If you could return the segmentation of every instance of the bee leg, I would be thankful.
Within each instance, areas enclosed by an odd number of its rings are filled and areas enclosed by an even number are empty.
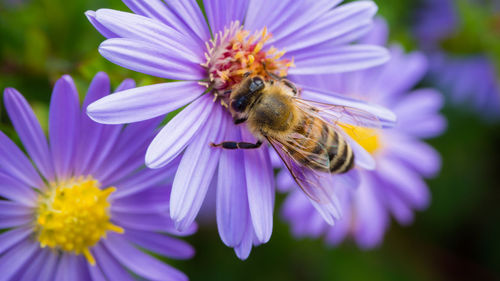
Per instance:
[[[291,82],[288,80],[283,78],[281,81],[284,85],[290,88],[294,94],[294,96],[297,96],[298,94],[298,90],[296,86]]]
[[[217,144],[213,143],[211,143],[211,146],[216,147],[221,147],[225,149],[254,149],[258,148],[262,145],[262,141],[258,140],[257,143],[239,142],[228,141]]]
[[[268,71],[265,63],[263,61],[262,63],[263,69],[268,76],[275,80],[280,81],[286,77],[281,77],[275,74]]]
[[[249,71],[243,74],[243,78],[245,78],[249,77],[252,73],[253,72]]]

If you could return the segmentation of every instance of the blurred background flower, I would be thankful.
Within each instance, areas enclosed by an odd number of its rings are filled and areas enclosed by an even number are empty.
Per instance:
[[[338,180],[334,187],[342,194],[341,199],[343,217],[333,228],[326,225],[311,208],[306,204],[297,191],[290,194],[283,206],[283,216],[291,225],[294,234],[299,237],[324,237],[328,244],[337,245],[350,235],[361,248],[373,248],[381,243],[384,235],[390,224],[390,217],[394,216],[399,223],[407,225],[413,221],[413,210],[423,210],[429,205],[430,193],[422,178],[435,176],[440,169],[441,161],[439,153],[419,139],[438,136],[444,132],[447,123],[439,113],[443,103],[442,95],[433,89],[411,90],[423,77],[428,70],[427,58],[420,52],[405,54],[399,45],[390,46],[391,59],[387,64],[374,68],[340,75],[303,77],[296,82],[306,85],[314,85],[329,91],[364,100],[387,107],[398,115],[398,123],[394,128],[384,130],[353,128],[346,131],[373,156],[377,164],[376,169],[369,171],[357,168],[361,177],[360,185],[356,188]],[[386,45],[389,32],[385,21],[378,18],[372,30],[361,42],[365,44],[373,44]],[[296,185],[285,169],[278,174],[278,188],[290,191]]]
[[[448,121],[448,128],[445,134],[428,142],[441,154],[443,164],[441,172],[436,178],[427,181],[432,195],[432,203],[426,211],[416,213],[414,224],[403,228],[393,223],[381,246],[371,251],[362,251],[353,243],[347,241],[337,248],[328,248],[323,241],[316,239],[295,240],[287,223],[275,219],[273,240],[255,250],[247,261],[242,262],[221,242],[214,224],[205,225],[199,229],[198,234],[187,238],[197,250],[196,256],[188,262],[167,261],[194,280],[385,280],[499,280],[500,276],[498,265],[500,258],[500,213],[497,206],[500,196],[497,179],[500,136],[500,124],[486,121],[465,106],[451,106],[447,102],[442,111]],[[30,103],[45,131],[48,123],[48,107],[53,84],[65,73],[71,74],[80,93],[84,93],[93,76],[100,70],[107,71],[115,88],[126,77],[133,77],[141,86],[157,83],[162,80],[127,70],[103,59],[96,49],[103,39],[87,21],[83,12],[104,7],[125,11],[129,9],[119,0],[30,0],[7,8],[6,1],[0,1],[0,88],[13,87],[19,89]],[[479,1],[457,0],[453,2],[459,27],[455,29],[451,38],[440,41],[440,49],[455,56],[468,57],[486,56],[496,70],[500,65],[499,18],[497,1]],[[415,34],[416,14],[424,1],[376,0],[380,12],[387,20],[391,33],[389,42],[401,44],[406,53],[421,49]],[[20,141],[8,118],[3,106],[0,106],[0,129],[20,146]],[[434,86],[433,79],[425,79],[418,87]],[[275,199],[277,207],[283,203],[284,197],[280,195]],[[449,89],[441,88],[442,92],[449,97],[453,94]],[[170,113],[166,121],[174,115]]]

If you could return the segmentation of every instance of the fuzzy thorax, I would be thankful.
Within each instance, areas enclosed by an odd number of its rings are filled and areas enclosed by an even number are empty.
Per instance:
[[[109,195],[116,190],[113,186],[105,189],[100,189],[98,181],[90,177],[86,178],[72,179],[71,180],[50,185],[48,190],[40,195],[36,211],[35,228],[38,236],[37,237],[41,247],[50,247],[55,249],[73,253],[78,255],[83,254],[91,265],[96,263],[89,249],[106,236],[106,231],[113,231],[119,233],[125,232],[122,228],[111,223],[109,211],[110,203],[108,200]]]

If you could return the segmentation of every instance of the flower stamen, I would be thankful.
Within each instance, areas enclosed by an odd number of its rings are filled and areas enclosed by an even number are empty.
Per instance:
[[[98,181],[90,177],[86,178],[73,179],[62,183],[53,184],[49,187],[48,191],[40,195],[36,213],[35,228],[38,235],[38,240],[42,248],[47,246],[52,248],[74,253],[78,255],[83,254],[89,263],[95,265],[95,260],[89,249],[106,236],[106,231],[112,231],[118,233],[124,233],[123,228],[110,223],[109,206],[108,197],[117,189],[112,187],[100,190]]]

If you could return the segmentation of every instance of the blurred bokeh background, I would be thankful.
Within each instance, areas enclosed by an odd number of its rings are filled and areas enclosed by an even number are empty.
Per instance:
[[[349,241],[338,248],[327,247],[322,241],[309,239],[298,241],[291,236],[289,227],[281,221],[277,207],[274,232],[271,241],[265,245],[255,248],[247,261],[238,260],[231,249],[224,246],[220,240],[214,223],[202,223],[199,232],[188,239],[198,251],[193,260],[172,262],[193,280],[428,280],[500,280],[500,164],[500,108],[499,102],[500,36],[500,1],[492,0],[378,0],[380,14],[387,19],[391,30],[391,42],[399,42],[407,51],[421,50],[429,56],[432,70],[421,85],[438,87],[446,97],[447,102],[443,112],[448,120],[448,129],[443,136],[429,141],[443,156],[442,172],[436,178],[429,181],[433,199],[429,209],[418,213],[412,225],[403,227],[393,223],[383,244],[374,250],[362,251]],[[97,53],[97,47],[103,39],[88,22],[84,15],[85,11],[106,7],[121,10],[128,10],[120,0],[0,0],[0,89],[15,87],[25,95],[34,108],[43,126],[47,124],[48,104],[53,83],[63,74],[70,74],[75,80],[82,96],[93,75],[99,71],[106,71],[115,85],[125,78],[132,77],[141,85],[157,82],[154,78],[124,69],[105,60]],[[2,104],[0,108],[0,129],[17,141]],[[276,202],[278,207],[284,198],[281,194]]]

